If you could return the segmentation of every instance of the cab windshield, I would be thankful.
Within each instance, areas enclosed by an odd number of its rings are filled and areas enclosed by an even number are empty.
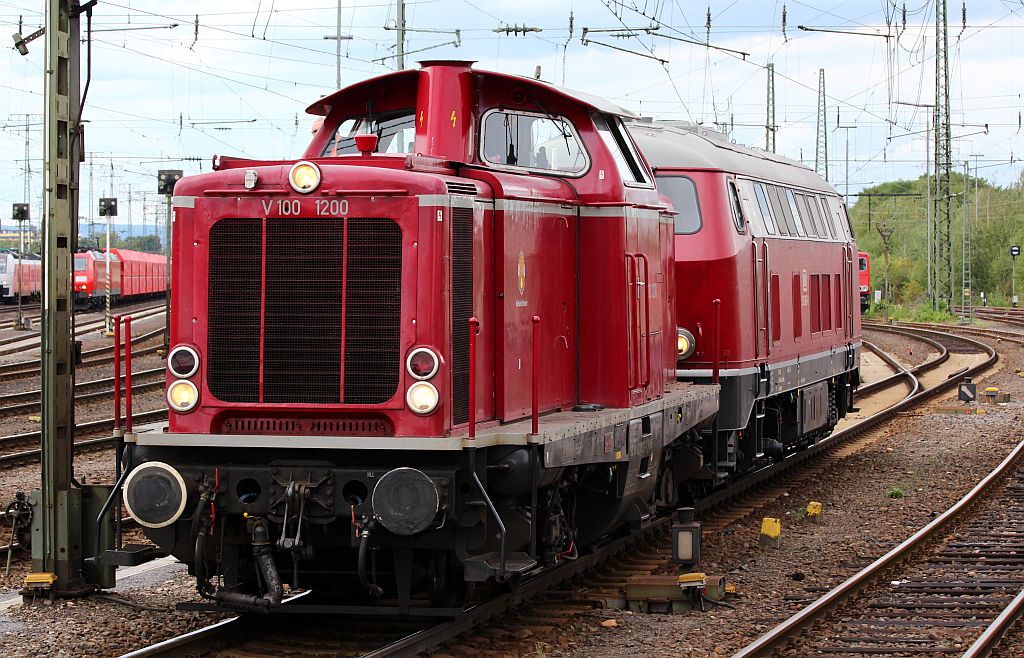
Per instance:
[[[74,271],[78,272],[82,272],[86,271],[86,256],[74,256]]]
[[[321,153],[321,157],[334,157],[359,153],[355,143],[355,136],[359,134],[375,134],[379,138],[376,152],[390,154],[408,154],[413,152],[415,137],[415,109],[404,109],[395,111],[377,113],[344,119]]]

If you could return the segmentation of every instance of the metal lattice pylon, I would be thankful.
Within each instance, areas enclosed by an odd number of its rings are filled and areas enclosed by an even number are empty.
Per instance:
[[[936,0],[935,104],[933,114],[935,139],[936,194],[934,200],[935,255],[934,259],[935,303],[940,305],[944,302],[947,309],[952,309],[954,279],[951,249],[952,197],[952,164],[948,55],[947,0]]]
[[[826,117],[825,73],[824,69],[819,69],[819,83],[817,113],[816,151],[815,158],[815,172],[828,180],[828,151],[827,140]]]

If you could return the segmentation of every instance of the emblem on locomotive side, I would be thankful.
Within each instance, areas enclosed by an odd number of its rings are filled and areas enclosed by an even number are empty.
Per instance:
[[[520,250],[518,258],[517,272],[518,286],[519,293],[521,296],[525,293],[526,277],[526,264],[524,252]]]

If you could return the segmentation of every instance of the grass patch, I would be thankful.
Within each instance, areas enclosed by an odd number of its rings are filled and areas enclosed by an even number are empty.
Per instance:
[[[901,499],[905,497],[905,491],[900,487],[891,487],[887,493],[887,497],[891,499]]]

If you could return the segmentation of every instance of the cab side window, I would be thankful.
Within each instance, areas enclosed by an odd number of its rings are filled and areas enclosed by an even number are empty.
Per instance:
[[[582,175],[589,167],[589,157],[572,123],[563,117],[508,110],[491,110],[484,116],[480,158],[486,163],[506,167],[514,167],[572,176]]]
[[[677,213],[675,217],[675,235],[696,234],[702,228],[702,221],[696,187],[692,179],[686,176],[658,175],[657,180],[658,189],[670,198]]]
[[[630,139],[626,134],[618,117],[602,115],[594,115],[594,122],[598,133],[613,159],[617,169],[624,183],[628,185],[648,185],[652,184],[646,169]]]
[[[734,182],[730,180],[728,183],[728,192],[730,208],[734,224],[738,232],[742,234],[746,232],[746,223],[742,211],[742,207],[736,186]]]

